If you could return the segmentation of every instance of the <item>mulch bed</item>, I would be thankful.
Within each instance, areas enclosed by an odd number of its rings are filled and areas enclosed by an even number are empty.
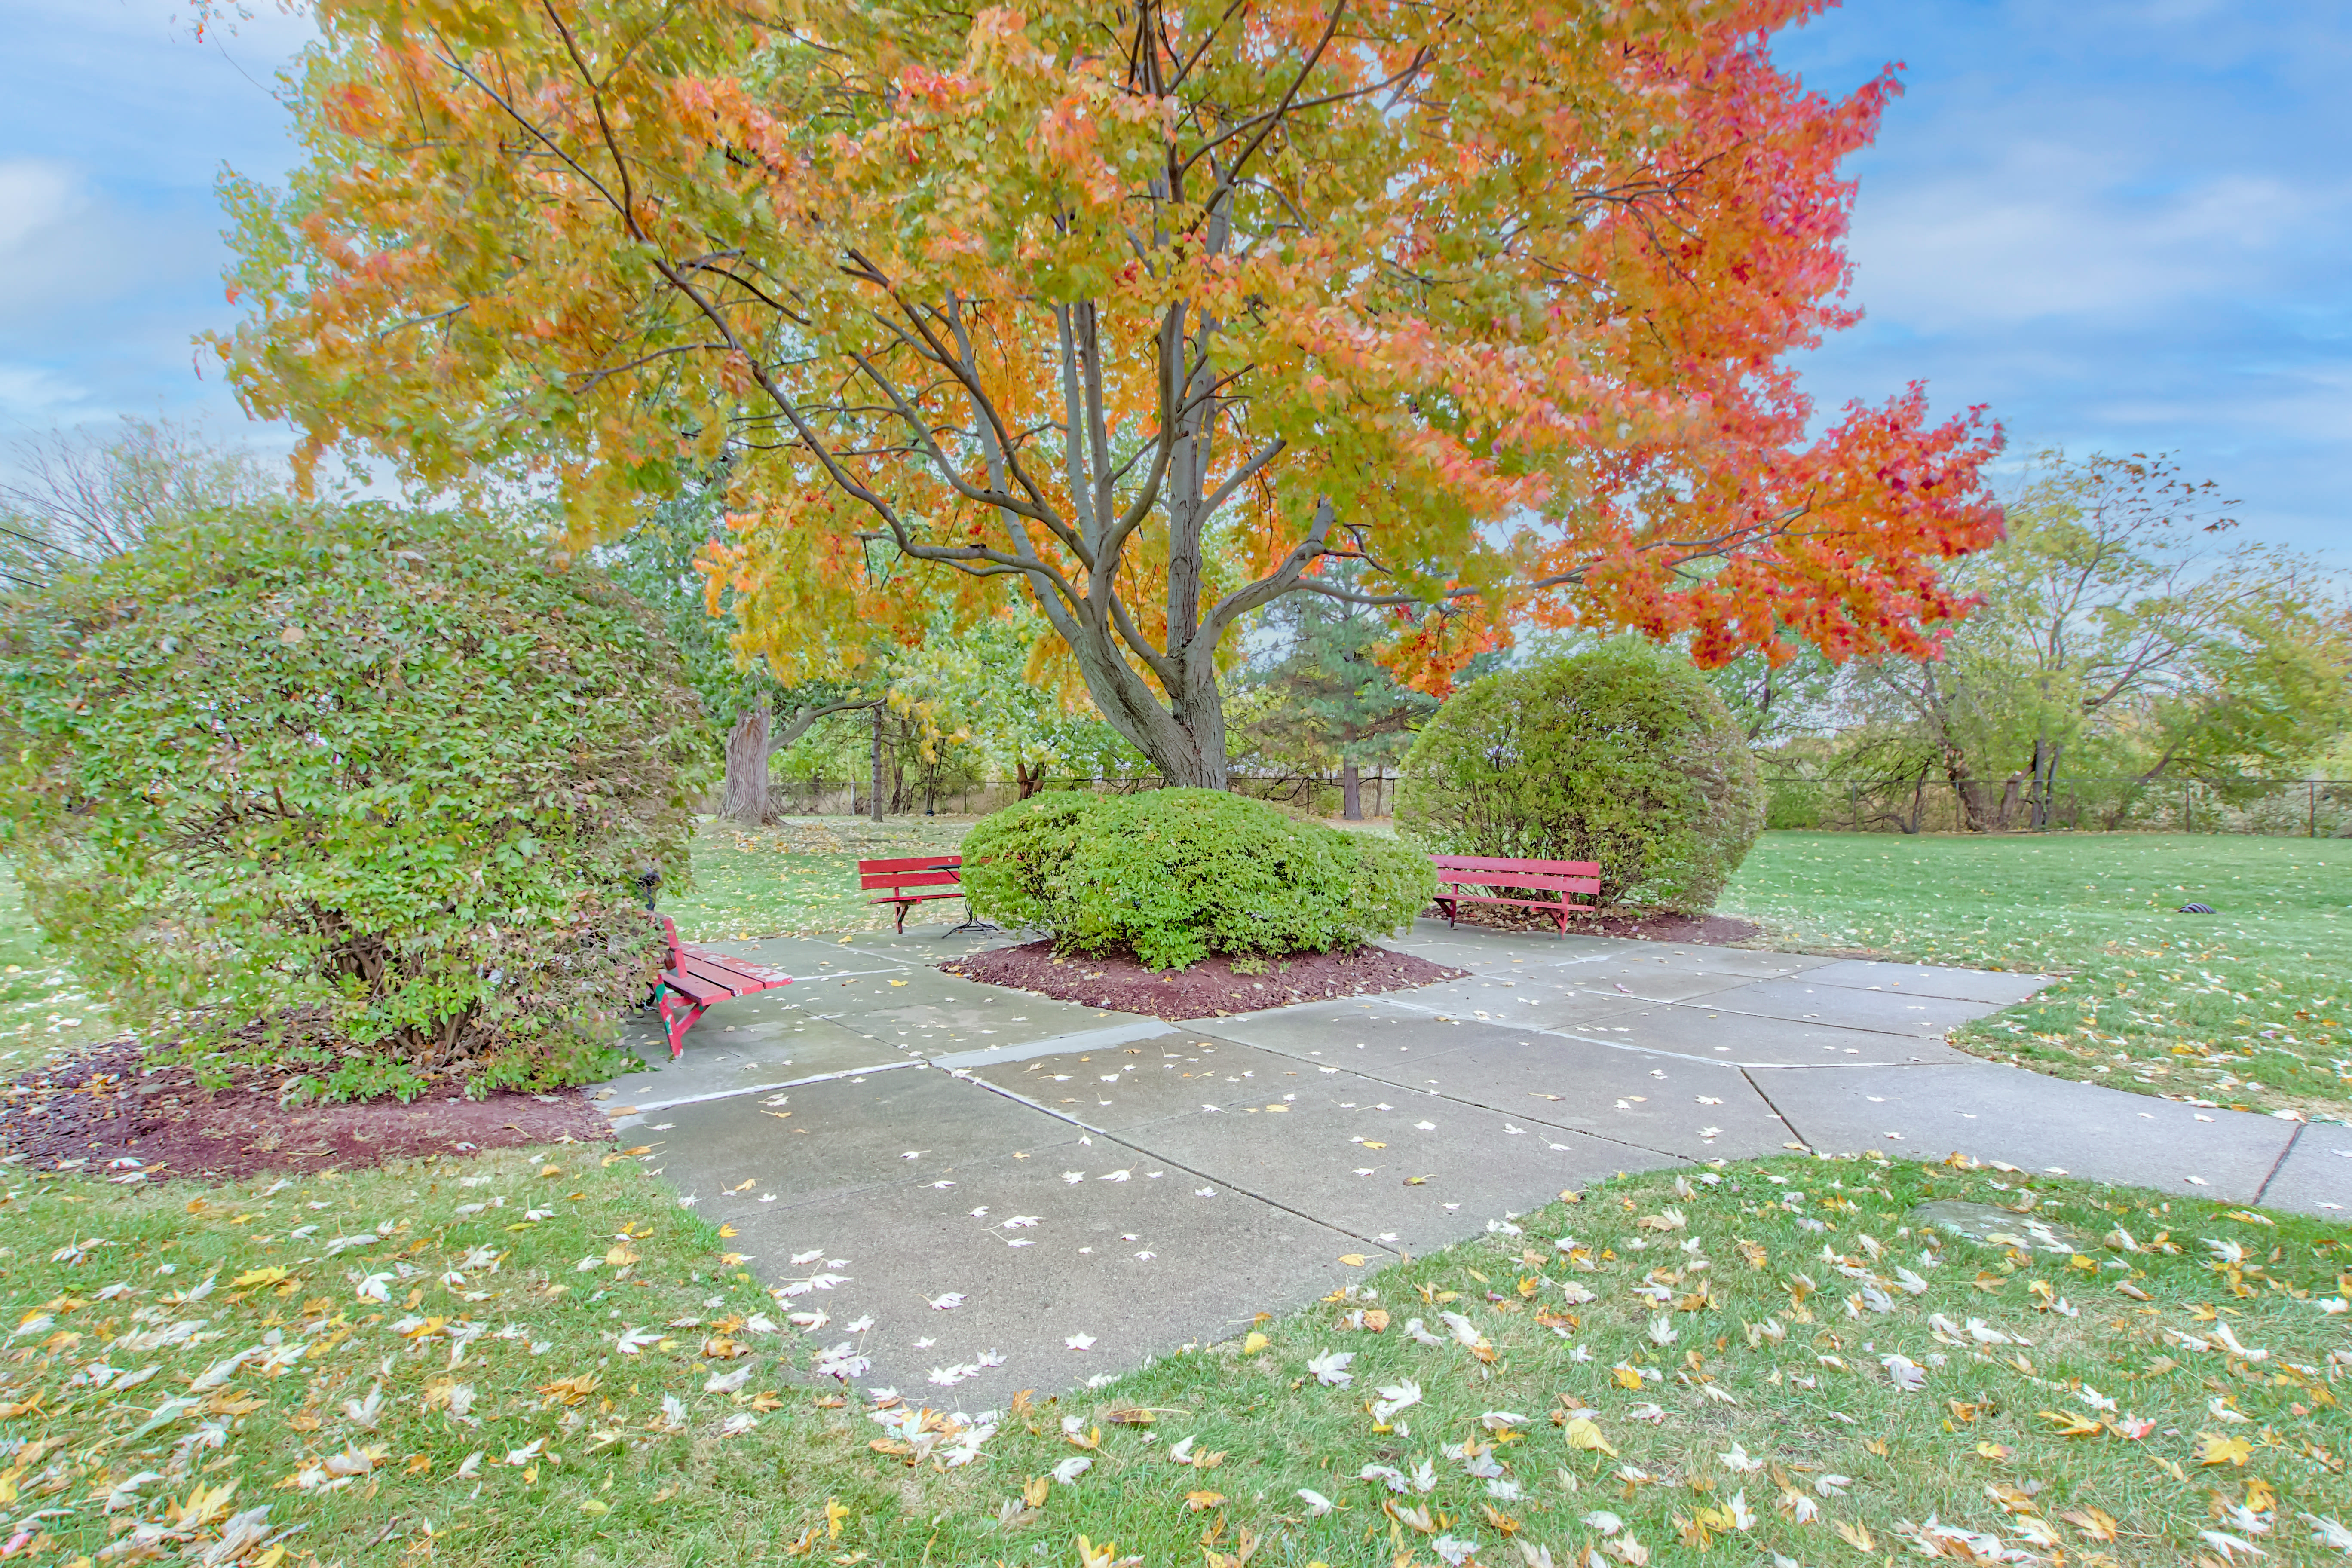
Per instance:
[[[600,1141],[609,1136],[606,1122],[577,1090],[547,1095],[501,1090],[471,1101],[441,1086],[405,1105],[394,1100],[281,1107],[277,1099],[283,1072],[236,1066],[228,1088],[206,1090],[187,1066],[173,1061],[142,1069],[144,1047],[122,1038],[0,1089],[0,1160],[26,1170],[86,1169],[151,1182],[174,1177],[233,1180],[268,1171],[307,1172],[369,1167],[389,1159],[563,1141]]]
[[[1571,918],[1567,928],[1569,934],[1634,939],[1681,944],[1730,945],[1763,936],[1762,928],[1755,923],[1721,915],[1696,917],[1657,911],[1612,910]],[[1559,929],[1553,919],[1536,911],[1511,906],[1460,904],[1457,924],[1518,932],[1556,933]],[[1423,912],[1427,918],[1444,920],[1443,910],[1433,908]]]
[[[944,971],[974,980],[1097,1007],[1179,1021],[1254,1011],[1294,1003],[1401,991],[1460,977],[1466,972],[1370,945],[1349,953],[1302,953],[1266,962],[1264,973],[1237,972],[1232,960],[1216,955],[1179,971],[1152,971],[1128,953],[1057,956],[1050,940],[976,953],[940,965]]]

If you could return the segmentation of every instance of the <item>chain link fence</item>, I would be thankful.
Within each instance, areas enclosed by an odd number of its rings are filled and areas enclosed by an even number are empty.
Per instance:
[[[2352,779],[2218,779],[2063,778],[2047,792],[2022,779],[1960,786],[1937,780],[1862,779],[1768,774],[1768,826],[1795,830],[1911,833],[2072,831],[2137,831],[2352,838]]]

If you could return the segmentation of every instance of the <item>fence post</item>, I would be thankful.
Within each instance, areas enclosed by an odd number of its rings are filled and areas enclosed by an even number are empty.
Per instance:
[[[2307,837],[2316,838],[2316,798],[2317,780],[2306,780],[2307,795]]]

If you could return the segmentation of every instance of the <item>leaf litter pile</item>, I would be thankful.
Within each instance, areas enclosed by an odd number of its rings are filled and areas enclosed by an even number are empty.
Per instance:
[[[855,1258],[746,1258],[625,1157],[565,1148],[228,1188],[122,1191],[79,1173],[13,1179],[4,1199],[6,1348],[0,1360],[0,1548],[11,1562],[682,1563],[686,1562],[1365,1565],[1965,1563],[2223,1565],[2352,1562],[2351,1434],[2338,1393],[2352,1367],[2344,1235],[2315,1222],[1990,1168],[1795,1158],[1605,1182],[1450,1250],[1367,1276],[1292,1317],[1173,1355],[1101,1388],[1019,1394],[1004,1411],[962,1412],[861,1384],[857,1334],[809,1305],[856,1270]]]

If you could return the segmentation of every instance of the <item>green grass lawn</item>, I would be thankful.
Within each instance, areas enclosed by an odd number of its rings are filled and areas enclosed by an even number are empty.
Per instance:
[[[884,1426],[808,1369],[848,1327],[797,1334],[786,1316],[823,1297],[772,1301],[727,1241],[626,1155],[575,1145],[288,1181],[147,1189],[12,1172],[0,1207],[0,1535],[16,1561],[389,1564],[1054,1563],[1234,1564],[1886,1563],[1928,1546],[1957,1561],[2172,1564],[2341,1559],[2305,1540],[2349,1522],[2346,1243],[2339,1227],[2000,1170],[1793,1158],[1601,1184],[1466,1245],[1385,1270],[1242,1340],[1192,1348],[1102,1388],[1017,1399],[976,1439],[908,1400]],[[1914,1205],[1931,1198],[1999,1205],[1984,1242],[1924,1229]]]
[[[1963,1028],[1956,1045],[2057,1075],[2238,1108],[2344,1118],[2352,1105],[2352,845],[2327,840],[2138,834],[1980,837],[1766,833],[1723,899],[1723,909],[1759,921],[1782,944],[1943,963],[2058,973],[2063,977],[2033,1003]],[[2210,904],[2210,917],[2176,913],[2187,902]]]
[[[890,817],[878,826],[867,819],[837,816],[793,818],[751,829],[715,817],[700,818],[693,847],[694,889],[663,895],[661,905],[688,940],[714,941],[888,928],[893,922],[888,908],[873,904],[858,886],[856,860],[954,851],[976,817]]]

